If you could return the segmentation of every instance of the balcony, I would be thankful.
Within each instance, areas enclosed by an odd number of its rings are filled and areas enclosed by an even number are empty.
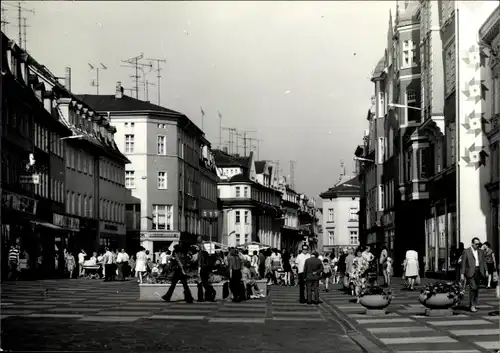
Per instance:
[[[405,183],[400,185],[399,190],[401,194],[402,201],[411,201],[429,199],[428,180],[426,179],[417,179]]]

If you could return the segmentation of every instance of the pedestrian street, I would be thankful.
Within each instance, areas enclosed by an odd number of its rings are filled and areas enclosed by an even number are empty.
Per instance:
[[[167,303],[160,301],[139,301],[138,284],[134,281],[106,283],[94,280],[65,280],[22,282],[6,282],[2,289],[2,349],[45,350],[107,350],[136,351],[161,349],[165,351],[211,351],[215,340],[234,352],[252,351],[259,352],[303,352],[313,348],[319,352],[329,352],[333,346],[342,348],[342,352],[361,353],[361,348],[346,336],[343,328],[328,319],[329,313],[321,306],[298,304],[298,289],[294,287],[273,287],[267,298],[234,303],[229,300],[188,304],[182,301]]]
[[[413,292],[404,290],[398,282],[393,288],[394,298],[387,309],[388,314],[382,317],[368,316],[364,314],[365,310],[360,304],[356,304],[352,297],[338,290],[331,290],[330,292],[321,294],[323,300],[345,316],[360,331],[380,344],[397,353],[421,352],[446,353],[444,352],[469,353],[490,352],[500,349],[500,325],[498,313],[499,303],[494,290],[481,289],[479,299],[478,313],[472,313],[459,306],[452,317],[426,317],[425,312],[425,307],[418,302],[419,290]],[[465,306],[468,302],[467,293],[462,302]]]

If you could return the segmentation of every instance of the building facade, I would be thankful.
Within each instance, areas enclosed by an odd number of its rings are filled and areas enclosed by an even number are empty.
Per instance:
[[[322,200],[323,226],[323,232],[318,241],[318,249],[323,252],[330,253],[334,253],[338,256],[342,249],[347,248],[356,248],[359,244],[359,228],[358,224],[360,205],[360,184],[358,176],[345,181],[341,182],[319,195]]]
[[[119,81],[114,95],[80,95],[81,99],[102,115],[107,115],[117,128],[116,141],[131,162],[126,168],[124,175],[125,186],[132,191],[132,196],[140,200],[140,240],[142,245],[152,253],[157,253],[163,248],[168,248],[181,241],[189,243],[195,242],[198,235],[207,235],[207,225],[201,216],[201,207],[217,209],[216,191],[217,187],[217,180],[211,157],[210,146],[203,133],[189,118],[178,112],[124,95]],[[218,224],[213,224],[215,231]],[[138,208],[136,203],[134,210]]]
[[[71,94],[70,90],[59,83],[56,77],[46,68],[2,34],[3,38],[2,53],[6,71],[3,77],[6,89],[4,109],[2,122],[5,126],[2,137],[3,197],[2,216],[12,222],[2,222],[3,247],[8,250],[7,243],[19,242],[23,254],[30,259],[30,266],[36,276],[51,276],[61,274],[64,267],[63,249],[76,253],[82,248],[89,252],[96,251],[100,242],[100,225],[107,217],[99,218],[101,208],[99,204],[100,188],[112,189],[107,201],[114,207],[109,209],[109,221],[124,229],[123,185],[114,187],[99,182],[99,161],[105,158],[123,169],[127,160],[119,151],[113,141],[113,128],[86,105]],[[17,99],[9,94],[19,95]]]
[[[282,194],[281,206],[282,212],[282,223],[280,231],[281,235],[281,248],[293,253],[297,253],[299,245],[303,243],[303,237],[299,231],[299,219],[300,199],[300,195],[289,186],[283,177],[279,185],[279,189]]]
[[[257,181],[256,165],[252,151],[249,156],[243,157],[229,154],[221,150],[215,150],[215,160],[219,182],[218,186],[219,196],[223,208],[222,219],[222,243],[229,246],[239,246],[254,241],[275,248],[281,248],[281,235],[280,230],[282,221],[281,204],[281,192],[271,185],[272,177],[266,178],[261,172],[259,179],[263,180],[263,184]],[[272,176],[273,168],[263,168],[267,174]]]
[[[480,27],[497,7],[496,3],[482,2],[472,5],[462,1],[411,1],[405,3],[404,11],[396,13],[393,41],[389,41],[392,24],[390,20],[387,50],[389,54],[383,71],[388,75],[389,95],[392,99],[386,112],[385,137],[389,142],[383,150],[386,157],[383,165],[382,198],[379,193],[382,215],[380,225],[385,235],[381,240],[389,246],[396,263],[401,263],[406,251],[411,248],[419,253],[422,269],[435,276],[455,272],[450,259],[461,242],[468,246],[475,235],[494,242],[492,233],[494,212],[490,210],[488,191],[484,186],[491,177],[487,161],[490,153],[487,139],[485,118],[479,112],[486,112],[489,103],[486,95],[491,89],[484,67],[485,54],[476,37]],[[357,148],[356,155],[369,158],[366,148]],[[388,151],[391,147],[390,127],[394,128],[393,152]],[[366,182],[368,172],[367,161],[361,179]],[[361,201],[362,209],[368,218],[369,208]],[[387,228],[388,224],[394,225],[394,236]],[[361,192],[368,194],[367,187],[362,185]]]
[[[497,250],[497,256],[500,252],[499,217],[499,203],[500,159],[499,140],[500,142],[500,55],[500,8],[496,8],[481,27],[479,33],[480,43],[484,57],[484,79],[489,90],[486,93],[484,117],[490,123],[486,125],[486,133],[489,143],[489,156],[488,161],[490,168],[490,176],[486,183],[485,187],[489,194],[490,208],[489,238],[493,249]]]

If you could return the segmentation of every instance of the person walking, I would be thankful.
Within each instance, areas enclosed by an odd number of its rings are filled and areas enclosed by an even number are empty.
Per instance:
[[[136,277],[138,277],[138,283],[142,284],[143,282],[143,275],[146,271],[147,257],[145,248],[141,246],[139,250],[136,254],[135,271]]]
[[[469,290],[470,312],[477,312],[477,303],[478,299],[480,282],[482,278],[486,277],[487,268],[484,251],[480,249],[481,242],[476,236],[472,240],[471,246],[464,251],[461,264],[461,279],[462,281],[466,280],[469,286]]]
[[[287,250],[285,248],[283,251],[282,257],[282,261],[284,273],[285,274],[284,281],[284,285],[286,286],[290,286],[292,281],[291,282],[292,270],[290,262],[290,256]]]
[[[20,254],[19,244],[12,244],[10,248],[8,256],[9,263],[8,278],[10,280],[17,280],[19,271],[18,270]]]
[[[355,259],[354,252],[352,248],[348,248],[347,255],[345,259],[345,266],[344,285],[344,289],[349,290],[347,289],[351,289],[350,283],[351,285],[352,280],[351,276],[353,264]]]
[[[378,274],[382,274],[383,275],[384,283],[383,285],[387,287],[388,286],[385,268],[386,268],[387,265],[386,262],[388,258],[388,252],[386,244],[382,245],[382,248],[379,259],[379,269]]]
[[[213,265],[211,261],[210,255],[205,249],[201,241],[198,246],[199,253],[198,254],[198,273],[200,280],[202,288],[198,293],[198,302],[209,301],[215,301],[216,296],[216,292],[212,285],[210,284],[209,279],[211,273],[213,269]],[[204,288],[204,293],[202,292]]]
[[[68,252],[66,252],[65,257],[65,262],[67,270],[69,273],[69,278],[72,279],[73,277],[73,273],[76,267],[76,262],[73,254]]]
[[[187,275],[185,270],[187,266],[187,259],[185,255],[181,252],[181,248],[178,244],[174,246],[174,250],[172,256],[172,263],[173,275],[170,286],[168,290],[161,298],[166,302],[170,302],[172,296],[177,284],[179,281],[182,283],[184,290],[184,298],[187,303],[193,303],[193,298],[191,292],[187,283]]]
[[[105,249],[105,253],[103,259],[104,266],[105,270],[105,277],[104,281],[107,282],[112,280],[113,278],[113,258],[114,258],[113,254],[107,246]]]
[[[119,281],[123,281],[124,279],[124,271],[123,254],[124,250],[122,248],[122,251],[117,253],[116,258],[116,263],[118,275],[117,276],[117,280]]]
[[[405,278],[408,282],[409,290],[414,291],[417,278],[419,274],[419,264],[418,255],[417,251],[409,249],[406,253],[404,264],[404,272]]]
[[[491,283],[496,281],[495,280],[495,274],[497,270],[496,258],[494,253],[490,243],[486,241],[486,242],[483,243],[482,250],[484,251],[487,270],[487,288],[490,289],[491,287]]]
[[[266,267],[265,262],[266,264],[266,257],[264,251],[264,249],[261,249],[259,252],[258,270],[259,276],[262,279],[266,278],[265,277]]]
[[[302,303],[306,303],[305,292],[306,279],[305,277],[304,268],[306,260],[310,258],[310,254],[308,253],[309,249],[308,245],[304,244],[302,247],[302,253],[298,255],[295,261],[295,263],[297,267],[299,287],[299,302]]]
[[[242,293],[242,261],[238,254],[236,248],[231,248],[228,258],[228,265],[230,280],[229,287],[230,285],[230,290],[233,296],[233,301],[238,302],[243,301],[245,293]]]
[[[307,293],[307,304],[314,304],[318,305],[320,303],[319,298],[319,282],[322,277],[323,269],[323,265],[322,261],[318,258],[318,254],[315,250],[310,257],[305,261],[304,266],[304,273],[306,281]]]
[[[85,258],[87,255],[83,249],[82,248],[80,252],[78,255],[79,273],[79,277],[82,277],[84,274],[84,270],[83,265],[84,267]]]

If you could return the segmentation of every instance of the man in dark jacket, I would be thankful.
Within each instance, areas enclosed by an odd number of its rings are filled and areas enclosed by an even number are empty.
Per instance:
[[[209,253],[205,250],[203,242],[198,243],[198,274],[200,278],[201,286],[206,290],[203,297],[203,289],[199,290],[198,301],[200,302],[205,301],[215,301],[216,296],[216,292],[212,285],[209,283],[209,279],[211,272],[212,274],[213,267]]]
[[[242,285],[242,271],[241,273],[242,265],[241,260],[238,254],[237,249],[231,247],[228,259],[228,268],[230,272],[230,284],[229,284],[231,292],[233,296],[233,302],[239,302],[244,300],[244,294],[241,289]]]
[[[315,250],[310,258],[305,261],[304,270],[304,274],[306,279],[307,297],[307,304],[314,304],[318,305],[320,303],[319,296],[319,282],[322,276],[323,266],[322,261],[318,258],[318,254]]]
[[[344,249],[339,257],[338,263],[337,266],[338,273],[340,274],[340,278],[339,279],[340,283],[344,283],[344,289],[347,289],[345,283],[344,279],[346,275],[346,263],[347,253],[347,249]]]

